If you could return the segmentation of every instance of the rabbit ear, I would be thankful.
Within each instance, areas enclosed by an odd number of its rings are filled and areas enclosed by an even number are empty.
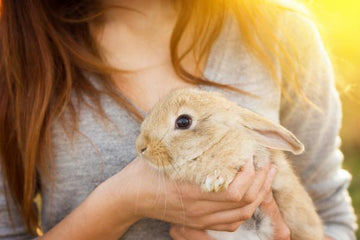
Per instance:
[[[304,151],[304,147],[302,143],[289,131],[283,127],[270,121],[263,117],[257,114],[245,109],[241,109],[241,115],[242,123],[248,131],[253,138],[260,144],[266,147],[279,150],[289,151],[295,154],[300,154]]]

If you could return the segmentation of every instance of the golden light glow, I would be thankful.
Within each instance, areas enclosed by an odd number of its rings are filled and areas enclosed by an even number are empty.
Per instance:
[[[360,1],[356,0],[346,0],[342,1],[338,0],[314,0],[311,6],[314,11],[320,25],[320,29],[325,37],[325,41],[329,42],[329,47],[333,54],[333,59],[335,66],[339,66],[344,81],[353,84],[360,81],[360,71],[359,67],[360,61],[360,49],[359,45],[360,39]]]
[[[328,43],[328,48],[331,52],[333,64],[335,68],[337,80],[340,83],[339,88],[342,98],[344,115],[341,136],[343,141],[342,148],[345,156],[344,167],[352,174],[353,178],[349,190],[354,208],[356,214],[360,217],[360,125],[360,0],[313,0],[311,6],[320,25],[320,30],[325,38],[324,40]],[[357,233],[357,239],[360,239],[360,230]]]
[[[313,0],[309,5],[313,11],[326,45],[329,50],[336,73],[336,79],[339,84],[339,89],[343,99],[344,117],[342,136],[345,145],[352,145],[352,147],[360,148],[360,139],[359,135],[360,131],[360,0]]]

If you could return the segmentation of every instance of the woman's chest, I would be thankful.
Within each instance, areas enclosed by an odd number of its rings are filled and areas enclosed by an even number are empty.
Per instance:
[[[144,70],[140,72],[124,74],[114,77],[117,87],[120,93],[125,96],[128,100],[138,108],[147,113],[158,100],[166,95],[170,92],[175,89],[182,88],[194,87],[197,85],[188,83],[183,80],[177,75],[175,73],[171,66],[167,66],[167,63],[163,66],[159,66]]]
[[[54,151],[54,170],[52,178],[53,184],[46,182],[42,182],[41,186],[42,194],[42,222],[45,230],[49,229],[66,216],[84,200],[99,184],[118,172],[136,157],[135,140],[139,132],[140,124],[131,117],[125,110],[120,107],[111,99],[104,97],[102,100],[102,105],[109,120],[110,121],[106,121],[89,109],[83,108],[79,113],[79,131],[73,135],[73,138],[64,130],[60,124],[56,123],[53,128],[52,133],[52,138]]]
[[[59,123],[53,127],[54,165],[55,169],[53,179],[55,184],[42,183],[43,205],[42,218],[45,231],[63,218],[82,202],[96,187],[96,186],[122,169],[132,160],[136,157],[135,141],[140,129],[140,123],[133,119],[123,107],[119,106],[108,97],[102,97],[102,106],[109,120],[105,121],[86,107],[79,110],[79,133],[75,134],[72,140]],[[206,77],[223,84],[229,84],[254,94],[259,97],[249,96],[213,87],[205,86],[199,86],[205,90],[222,92],[226,97],[240,105],[250,109],[278,123],[280,103],[280,93],[273,81],[262,68],[245,58],[239,62],[240,66],[235,64],[227,66],[210,61],[205,72]],[[178,78],[171,78],[173,73],[158,75],[162,71],[139,76],[130,79],[138,82],[133,85],[121,85],[121,92],[141,110],[147,111],[159,98],[175,88],[182,87],[191,87]],[[231,54],[222,56],[225,62],[230,62]],[[160,81],[156,76],[161,77]],[[144,86],[138,88],[135,86]]]
[[[86,108],[79,112],[79,132],[74,134],[73,140],[59,124],[55,125],[53,129],[54,163],[54,174],[53,176],[54,184],[42,183],[43,202],[43,223],[46,224],[53,222],[58,222],[82,202],[99,184],[119,171],[123,168],[132,160],[136,157],[135,141],[140,129],[140,123],[133,119],[128,112],[118,105],[108,97],[104,97],[102,103],[104,109],[109,121],[105,121],[99,116]],[[239,104],[256,110],[269,118],[277,118],[279,113],[277,108],[272,106],[272,99],[267,99],[252,101],[245,96],[227,91],[223,91],[212,87],[202,86],[203,89],[211,91],[222,91],[224,95]]]

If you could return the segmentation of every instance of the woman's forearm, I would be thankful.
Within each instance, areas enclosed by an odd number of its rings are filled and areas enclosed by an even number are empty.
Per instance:
[[[43,240],[62,239],[74,239],[79,240],[84,239],[88,240],[95,239],[117,239],[125,233],[129,227],[140,219],[140,217],[135,216],[130,199],[126,192],[126,188],[119,187],[116,192],[111,186],[113,184],[108,184],[109,181],[115,181],[111,177],[110,179],[97,187],[75,210],[42,237]]]
[[[192,228],[218,230],[222,231],[233,228],[233,225],[249,218],[263,199],[266,193],[270,191],[273,175],[269,173],[270,166],[265,166],[256,173],[251,160],[246,164],[227,190],[220,193],[203,193],[199,187],[188,183],[180,183],[168,180],[165,176],[161,177],[157,171],[145,162],[139,159],[135,159],[118,173],[108,179],[100,185],[70,214],[42,237],[43,240],[64,239],[88,240],[97,239],[117,239],[125,233],[129,227],[142,218],[152,218],[161,220],[171,223],[185,225]],[[256,200],[247,200],[247,191],[252,192],[256,189]]]

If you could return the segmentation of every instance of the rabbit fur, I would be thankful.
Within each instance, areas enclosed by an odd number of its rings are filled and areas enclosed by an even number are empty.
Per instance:
[[[289,151],[295,154],[303,153],[304,148],[302,144],[293,134],[283,127],[270,121],[255,113],[239,106],[225,98],[220,93],[203,91],[196,89],[182,89],[174,91],[156,104],[146,117],[141,126],[141,131],[136,141],[136,145],[139,156],[147,161],[150,165],[163,172],[171,179],[190,182],[201,186],[202,190],[208,192],[218,192],[227,188],[246,161],[253,157],[255,169],[261,167],[266,161],[270,161],[277,166],[278,171],[274,178],[272,186],[273,194],[284,220],[291,232],[291,240],[319,240],[324,238],[322,223],[309,196],[292,169],[283,151]],[[219,240],[237,240],[241,239],[258,240],[268,240],[273,239],[273,228],[270,218],[257,209],[253,216],[243,224],[234,232],[224,232],[208,231],[209,234]],[[191,126],[187,129],[177,129],[175,124],[177,117],[184,114],[191,116]]]

